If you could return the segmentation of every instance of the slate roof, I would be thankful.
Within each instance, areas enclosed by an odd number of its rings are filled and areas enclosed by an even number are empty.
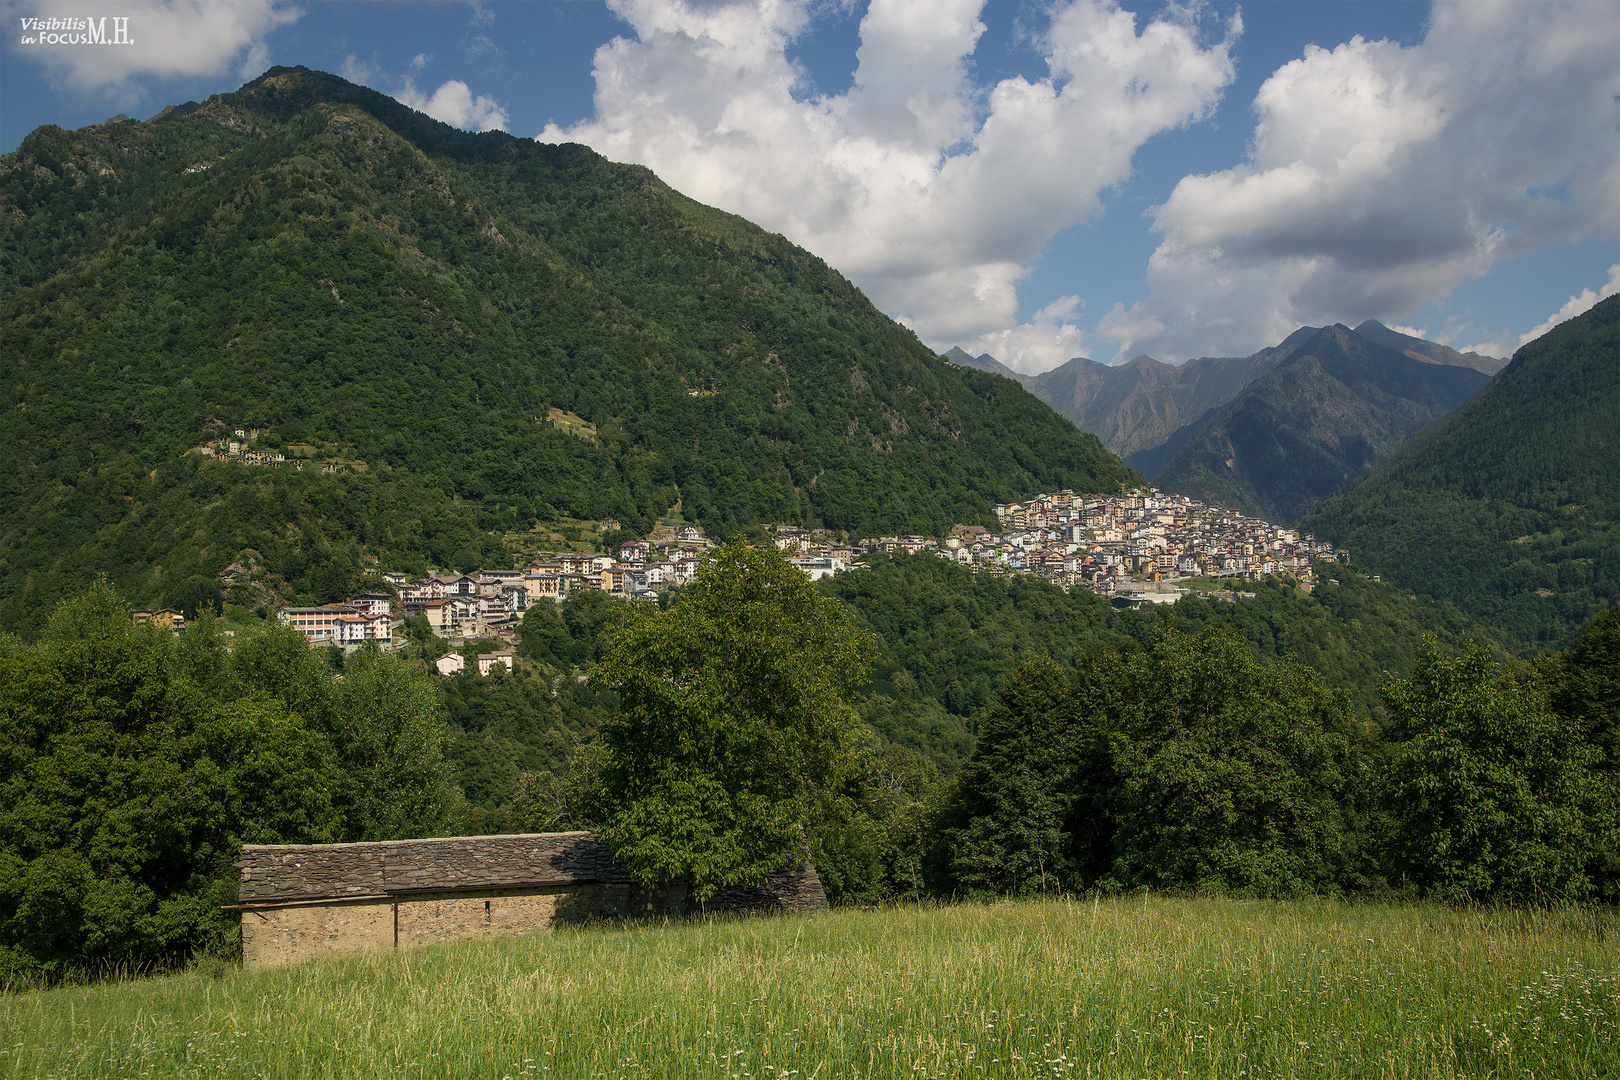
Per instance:
[[[324,845],[243,845],[241,860],[235,864],[240,871],[239,901],[246,904],[388,896],[408,893],[579,885],[597,883],[631,883],[629,873],[615,861],[608,846],[589,831],[390,841]]]

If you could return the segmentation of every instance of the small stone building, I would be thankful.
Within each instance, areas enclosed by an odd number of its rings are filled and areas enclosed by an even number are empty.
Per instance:
[[[521,936],[557,925],[599,918],[680,915],[687,911],[687,886],[680,882],[661,890],[644,889],[616,862],[606,844],[587,831],[318,845],[243,845],[238,904],[232,907],[241,912],[244,968],[271,966],[308,958],[404,948],[445,940]],[[826,908],[826,898],[813,866],[795,859],[771,876],[764,887],[721,889],[704,908],[708,912],[806,912]]]

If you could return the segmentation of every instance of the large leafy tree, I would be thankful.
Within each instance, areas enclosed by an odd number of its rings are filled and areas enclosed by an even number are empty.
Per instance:
[[[1115,825],[1112,878],[1121,884],[1225,890],[1272,895],[1331,892],[1358,883],[1367,866],[1360,815],[1364,793],[1362,743],[1345,694],[1330,688],[1318,674],[1294,660],[1257,660],[1237,632],[1210,626],[1194,637],[1163,628],[1145,650],[1125,655],[1119,665],[1082,671],[1083,694],[1101,714],[1102,736],[1086,744],[1090,778],[1105,785],[1110,770],[1120,786],[1096,789],[1097,802]]]
[[[1385,799],[1395,824],[1393,859],[1398,869],[1426,895],[1452,900],[1571,901],[1589,897],[1594,885],[1588,873],[1600,841],[1614,836],[1602,773],[1603,752],[1591,743],[1581,717],[1565,716],[1551,706],[1540,681],[1499,675],[1492,655],[1477,646],[1451,657],[1431,642],[1411,680],[1393,680],[1384,690],[1395,751]]]
[[[948,845],[955,884],[971,893],[1002,895],[1064,890],[1078,884],[1071,814],[1080,795],[1076,782],[1077,744],[1085,738],[1067,672],[1047,656],[1038,656],[1024,663],[1004,681],[997,701],[982,713],[979,744],[962,772]]]
[[[229,935],[219,906],[234,899],[230,867],[240,843],[339,840],[342,821],[330,795],[342,776],[327,742],[269,694],[214,698],[181,669],[200,667],[195,656],[170,657],[170,641],[145,627],[132,627],[127,609],[105,585],[61,607],[40,644],[0,657],[0,981],[28,973],[51,974],[82,966],[118,962],[148,964],[180,959]]]
[[[1050,658],[1032,658],[1005,680],[998,702],[983,714],[980,738],[946,817],[945,860],[952,885],[969,893],[1002,894],[1083,887],[1197,889],[1271,895],[1332,891],[1357,882],[1365,867],[1358,805],[1364,785],[1360,738],[1345,698],[1297,661],[1257,661],[1236,631],[1209,627],[1194,637],[1163,626],[1145,648],[1133,645],[1087,654],[1072,679]]]
[[[1597,756],[1593,765],[1600,799],[1592,827],[1593,843],[1588,873],[1600,897],[1611,903],[1620,902],[1620,608],[1609,608],[1590,622],[1574,650],[1561,658],[1562,680],[1556,680],[1551,696],[1555,708],[1573,728],[1576,738],[1592,748]]]
[[[177,637],[132,624],[128,608],[104,582],[56,609],[40,642],[27,646],[0,636],[0,982],[110,964],[169,965],[200,951],[233,949],[235,929],[220,907],[235,900],[235,862],[242,843],[302,843],[403,838],[448,831],[459,803],[443,759],[444,709],[430,677],[372,649],[349,659],[343,679],[294,630],[277,626],[239,640],[231,651],[208,619]]]
[[[695,900],[705,902],[722,885],[759,884],[806,840],[805,829],[821,803],[834,795],[848,760],[849,736],[856,722],[852,692],[865,681],[872,641],[853,624],[844,607],[815,589],[804,574],[773,549],[752,550],[735,541],[718,550],[676,602],[662,610],[652,604],[631,606],[609,640],[603,661],[592,674],[593,685],[618,691],[620,710],[602,731],[607,757],[601,776],[601,832],[636,878],[652,886],[686,877]]]

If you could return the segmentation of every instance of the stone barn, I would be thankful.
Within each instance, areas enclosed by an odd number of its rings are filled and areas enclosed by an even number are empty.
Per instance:
[[[269,966],[310,958],[405,948],[446,940],[518,936],[596,918],[683,915],[687,910],[687,886],[680,882],[661,890],[644,889],[616,862],[606,844],[587,831],[318,845],[244,845],[240,862],[239,904],[245,968]],[[806,912],[826,908],[826,898],[815,871],[807,862],[794,860],[772,875],[764,887],[722,889],[704,908],[708,911]]]

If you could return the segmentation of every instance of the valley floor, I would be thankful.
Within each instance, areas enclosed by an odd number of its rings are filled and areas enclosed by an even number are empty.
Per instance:
[[[374,958],[247,973],[232,969],[0,996],[0,1077],[717,1077],[733,1080],[792,1077],[1595,1077],[1620,1075],[1620,917],[1613,911],[1460,910],[1438,906],[1149,898],[834,911],[817,917],[613,926],[564,931],[513,942],[448,945]]]

